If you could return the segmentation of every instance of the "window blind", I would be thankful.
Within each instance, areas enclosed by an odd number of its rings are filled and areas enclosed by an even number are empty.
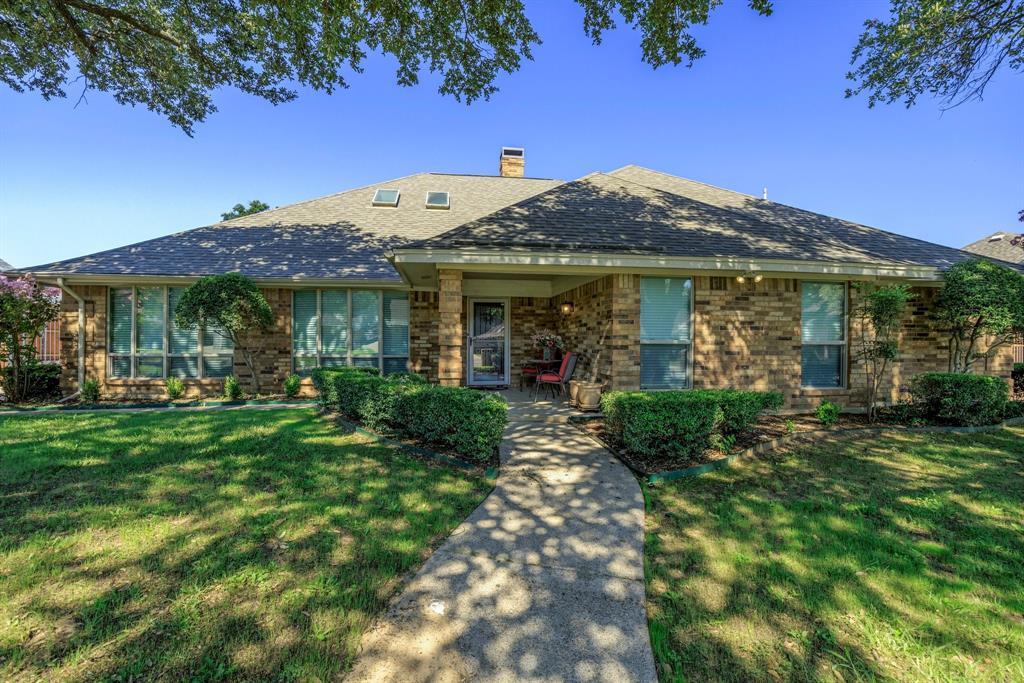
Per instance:
[[[321,353],[326,356],[348,356],[348,292],[344,290],[324,290],[321,294],[321,313],[322,317],[321,340]]]
[[[385,291],[383,295],[384,317],[383,340],[384,354],[390,356],[404,356],[408,355],[409,329],[409,295],[405,292],[397,292]]]
[[[641,389],[680,389],[690,386],[689,368],[691,335],[691,305],[692,281],[687,278],[640,278],[640,339]]]
[[[801,353],[802,386],[812,388],[840,388],[844,386],[846,344],[845,339],[845,313],[846,289],[844,283],[803,282],[801,286],[802,294],[801,329],[802,346]]]
[[[317,355],[316,337],[317,333],[317,290],[301,290],[294,293],[293,304],[293,348],[296,355]]]
[[[380,305],[379,292],[371,290],[353,290],[352,295],[352,334],[353,338],[352,349],[353,355],[359,356],[378,355],[380,350]]]

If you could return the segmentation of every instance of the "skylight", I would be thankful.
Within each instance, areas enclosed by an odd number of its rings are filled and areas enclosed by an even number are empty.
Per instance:
[[[450,201],[449,192],[441,191],[433,191],[427,193],[425,206],[429,209],[450,209]]]
[[[374,194],[372,201],[372,206],[387,207],[396,207],[399,201],[400,191],[396,189],[377,189]]]

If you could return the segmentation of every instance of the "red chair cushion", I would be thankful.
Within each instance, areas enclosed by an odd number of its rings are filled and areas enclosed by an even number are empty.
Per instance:
[[[545,372],[538,375],[538,380],[554,382],[560,382],[562,378],[560,375],[552,372]]]
[[[524,367],[521,371],[523,375],[536,375],[539,373],[539,369],[535,367]]]
[[[571,353],[567,353],[563,358],[558,372],[559,379],[564,376],[566,371],[569,360],[572,355]]]

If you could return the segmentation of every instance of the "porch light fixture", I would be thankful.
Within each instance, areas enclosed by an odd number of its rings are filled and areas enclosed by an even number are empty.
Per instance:
[[[573,313],[574,309],[574,304],[570,301],[565,301],[560,306],[561,313],[565,315],[569,315]]]
[[[744,273],[736,276],[736,282],[741,284],[745,283],[747,279],[751,279],[755,283],[760,283],[763,279],[763,275],[759,273],[755,273],[752,271],[748,271]]]

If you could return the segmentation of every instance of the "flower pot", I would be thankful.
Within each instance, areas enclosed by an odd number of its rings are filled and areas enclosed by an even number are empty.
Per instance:
[[[577,392],[576,406],[579,410],[586,411],[596,411],[600,410],[600,401],[603,384],[596,382],[586,382],[582,381],[578,383]]]
[[[548,347],[543,347],[543,360],[548,361],[552,359],[553,350]]]
[[[569,380],[569,403],[570,407],[577,408],[578,406],[578,394],[581,381],[577,380]]]

